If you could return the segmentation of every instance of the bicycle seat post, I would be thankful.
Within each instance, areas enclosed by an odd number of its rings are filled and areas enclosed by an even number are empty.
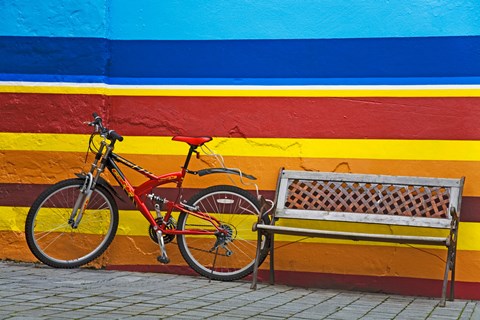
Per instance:
[[[196,152],[196,148],[199,146],[191,145],[190,146],[187,156],[185,160],[185,162],[182,168],[182,172],[184,176],[188,171],[188,167],[191,159],[192,154]]]

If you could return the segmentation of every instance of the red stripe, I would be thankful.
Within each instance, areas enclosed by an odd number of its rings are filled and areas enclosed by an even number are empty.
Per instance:
[[[0,121],[0,132],[28,132],[51,133],[85,133],[92,132],[82,122],[92,119],[92,113],[96,112],[105,117],[104,108],[104,97],[100,95],[76,95],[44,94],[18,94],[0,93],[0,114],[2,121]]]
[[[440,297],[442,288],[442,280],[423,279],[419,279],[400,277],[384,277],[353,275],[332,274],[316,273],[293,271],[275,271],[275,283],[297,287],[309,287],[372,292],[377,292],[404,295],[435,297]],[[108,265],[106,269],[111,270],[148,272],[156,272],[174,274],[192,275],[196,274],[189,267],[185,266],[145,265]],[[469,299],[480,300],[480,283],[465,282],[455,281],[455,299]],[[267,283],[269,280],[269,274],[268,270],[259,270],[259,282],[263,282]],[[245,279],[251,282],[251,275]]]
[[[1,117],[10,120],[0,122],[0,132],[52,132],[87,133],[88,129],[80,123],[91,118],[90,114],[95,111],[106,117],[108,125],[124,135],[149,135],[168,136],[175,135],[255,137],[348,138],[414,139],[476,140],[480,139],[477,116],[480,112],[480,98],[292,98],[236,97],[154,97],[79,95],[31,94],[0,94]]]

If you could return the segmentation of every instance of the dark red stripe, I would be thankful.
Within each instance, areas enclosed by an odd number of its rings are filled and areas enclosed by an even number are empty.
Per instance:
[[[10,120],[0,122],[0,132],[49,132],[86,133],[90,130],[80,123],[91,118],[90,114],[95,111],[105,117],[108,125],[123,135],[169,136],[174,135],[201,135],[243,137],[355,138],[475,140],[480,139],[477,114],[480,114],[480,98],[283,98],[253,97],[153,97],[81,95],[28,94],[0,94],[1,117]]]
[[[275,279],[277,283],[294,286],[328,288],[347,290],[389,293],[395,294],[420,296],[437,297],[441,296],[443,280],[424,279],[386,276],[379,277],[373,276],[351,275],[315,273],[292,271],[275,271]],[[460,299],[480,299],[480,283],[466,282],[455,281],[455,298]],[[261,281],[268,282],[268,272],[262,270],[260,277]]]
[[[19,184],[0,184],[0,206],[13,206],[28,207],[32,204],[42,191],[46,189],[49,185]],[[463,197],[462,202],[461,221],[466,222],[480,222],[480,215],[477,213],[480,212],[480,197]],[[120,198],[117,202],[120,210],[131,210],[135,208],[120,187],[114,187],[115,190],[120,197]],[[159,189],[156,189],[155,193],[162,197],[165,197],[172,200],[176,198],[177,193],[177,189],[173,188],[163,188]],[[183,191],[183,198],[188,199],[196,193],[200,191],[200,189],[186,188]],[[261,190],[260,193],[271,200],[274,196],[274,191],[270,190]]]
[[[16,184],[0,184],[0,206],[9,206],[30,207],[39,195],[51,185]],[[117,204],[120,210],[134,210],[135,208],[123,190],[119,187],[114,187],[117,196],[116,199]],[[158,195],[171,200],[175,200],[178,190],[179,189],[171,188],[163,188],[153,191]],[[198,189],[183,189],[183,198],[188,200],[192,196],[200,190]]]
[[[316,273],[293,271],[281,271],[275,271],[275,283],[297,287],[309,287],[372,292],[376,292],[405,295],[435,297],[440,297],[442,288],[442,280],[423,279],[419,279],[400,277],[390,277],[384,276],[382,277],[370,276]],[[171,274],[196,275],[189,267],[185,266],[151,265],[108,265],[106,269],[111,270],[170,273]],[[455,299],[472,299],[476,300],[480,299],[480,283],[455,281]],[[268,270],[259,270],[259,282],[269,283],[269,275]],[[251,281],[251,275],[244,280]]]

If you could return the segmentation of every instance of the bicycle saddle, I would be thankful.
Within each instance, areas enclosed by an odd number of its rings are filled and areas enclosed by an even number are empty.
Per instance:
[[[203,145],[203,144],[212,140],[212,137],[206,136],[197,137],[183,136],[175,136],[171,139],[175,141],[180,141],[188,143],[189,145],[197,147]]]

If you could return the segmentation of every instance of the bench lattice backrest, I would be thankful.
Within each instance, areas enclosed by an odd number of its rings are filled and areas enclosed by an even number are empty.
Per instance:
[[[463,179],[449,179],[406,177],[313,172],[283,171],[280,184],[277,207],[277,216],[294,218],[357,221],[361,221],[369,223],[383,223],[388,219],[388,224],[416,225],[445,228],[449,227],[451,218],[450,211],[453,206],[458,213],[461,190]]]
[[[284,207],[291,209],[297,209],[377,214],[441,218],[447,218],[449,205],[450,193],[448,188],[440,187],[424,187],[412,185],[399,185],[375,183],[360,183],[354,182],[326,181],[292,180],[288,188],[288,196]]]

